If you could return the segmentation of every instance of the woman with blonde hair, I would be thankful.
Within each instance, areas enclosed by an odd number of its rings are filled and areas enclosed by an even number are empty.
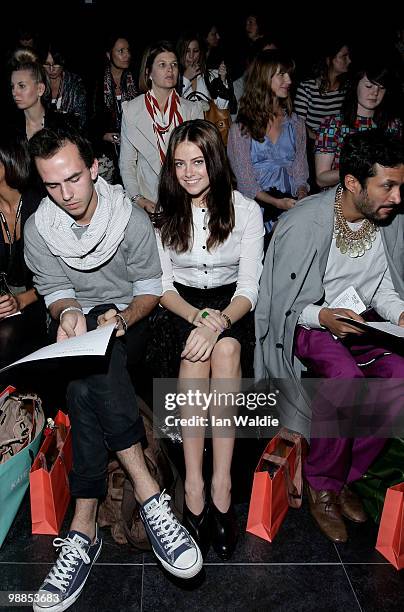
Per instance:
[[[228,147],[229,160],[237,180],[237,189],[247,197],[256,199],[263,209],[265,221],[269,221],[268,229],[281,212],[291,208],[308,193],[308,170],[306,150],[306,133],[304,121],[292,112],[292,103],[290,95],[291,78],[294,68],[294,61],[279,50],[268,50],[260,52],[248,69],[244,92],[241,98],[236,122],[230,128]]]
[[[44,68],[33,51],[29,49],[18,49],[14,54],[10,63],[11,77],[11,91],[16,107],[24,113],[18,113],[17,122],[21,125],[21,129],[25,134],[28,140],[38,131],[45,126],[45,116],[48,104],[50,100],[50,88],[48,78]]]
[[[120,170],[123,183],[133,202],[139,205],[149,213],[153,213],[157,199],[158,183],[161,167],[164,161],[169,138],[174,128],[186,120],[204,116],[200,103],[187,101],[180,97],[176,91],[178,76],[178,60],[173,45],[165,40],[149,46],[143,54],[140,72],[139,87],[141,94],[136,99],[122,103],[122,117],[120,163]]]
[[[11,79],[11,92],[17,111],[16,115],[10,122],[17,132],[22,135],[28,140],[36,133],[44,127],[56,127],[68,123],[75,126],[77,122],[75,117],[70,113],[60,113],[50,108],[51,96],[51,90],[47,74],[45,69],[38,59],[36,53],[29,49],[19,49],[14,54],[10,63]]]

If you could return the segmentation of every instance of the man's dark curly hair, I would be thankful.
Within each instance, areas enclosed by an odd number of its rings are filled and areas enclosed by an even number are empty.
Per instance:
[[[389,168],[395,168],[404,163],[404,146],[402,142],[392,135],[377,129],[355,133],[350,135],[345,138],[340,157],[339,174],[341,184],[344,185],[345,176],[349,174],[353,175],[360,183],[364,189],[368,178],[375,176],[377,171],[376,164]]]

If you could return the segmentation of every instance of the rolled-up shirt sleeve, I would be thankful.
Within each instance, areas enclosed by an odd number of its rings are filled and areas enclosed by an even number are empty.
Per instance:
[[[308,329],[323,329],[319,321],[319,314],[322,309],[328,305],[324,303],[323,305],[319,306],[314,304],[310,304],[305,307],[300,315],[298,320],[298,324]]]
[[[162,271],[162,292],[163,294],[168,291],[178,292],[174,286],[174,281],[173,268],[169,250],[164,248],[162,244],[161,239],[159,232],[156,232],[156,238]]]
[[[255,202],[251,202],[249,213],[242,237],[236,290],[232,299],[238,296],[246,297],[251,303],[251,310],[254,309],[258,298],[259,283],[263,267],[262,261],[263,257],[263,243],[265,231],[261,210]]]
[[[127,230],[127,234],[130,239],[130,248],[127,258],[127,269],[128,277],[132,284],[133,297],[146,294],[161,296],[162,292],[161,275],[161,269],[154,229],[147,214],[141,209],[135,207],[132,214]]]
[[[372,300],[371,305],[382,318],[394,324],[398,324],[400,315],[404,312],[404,302],[400,297],[394,287],[389,269],[387,268],[377,290],[374,295]]]
[[[150,279],[138,280],[133,283],[133,296],[144,295],[149,295],[162,296],[162,285],[161,278],[152,278]]]

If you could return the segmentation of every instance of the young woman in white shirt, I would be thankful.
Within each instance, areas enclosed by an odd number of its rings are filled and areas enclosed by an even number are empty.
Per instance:
[[[253,311],[257,299],[262,263],[264,229],[259,205],[232,190],[231,175],[219,130],[211,123],[199,119],[185,122],[173,131],[162,170],[156,214],[156,231],[163,273],[163,294],[160,304],[168,311],[175,333],[179,362],[179,387],[181,391],[195,390],[195,379],[201,392],[238,391],[242,372],[242,351],[254,349],[254,326]],[[210,492],[206,491],[202,473],[205,430],[205,421],[195,426],[181,424],[186,468],[185,493],[185,525],[206,554],[209,536],[217,554],[227,560],[235,549],[236,533],[234,514],[231,503],[231,466],[235,433],[231,426],[225,431],[212,425],[213,471]],[[191,404],[181,410],[181,416],[197,415],[207,417],[207,411],[197,410]],[[228,409],[216,404],[208,408],[210,416],[228,414]]]

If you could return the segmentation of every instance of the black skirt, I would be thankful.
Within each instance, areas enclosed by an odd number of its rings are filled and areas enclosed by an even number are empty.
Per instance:
[[[159,306],[151,322],[151,336],[147,352],[147,363],[152,370],[153,376],[162,378],[178,376],[181,353],[191,332],[195,326],[177,315]],[[185,286],[178,283],[173,284],[183,299],[199,310],[206,307],[222,311],[228,306],[236,290],[236,283],[225,285],[211,289],[201,289]],[[251,310],[241,319],[233,324],[230,329],[223,332],[219,338],[228,337],[234,338],[241,344],[241,364],[243,377],[253,377],[253,362],[255,342],[254,314]]]

